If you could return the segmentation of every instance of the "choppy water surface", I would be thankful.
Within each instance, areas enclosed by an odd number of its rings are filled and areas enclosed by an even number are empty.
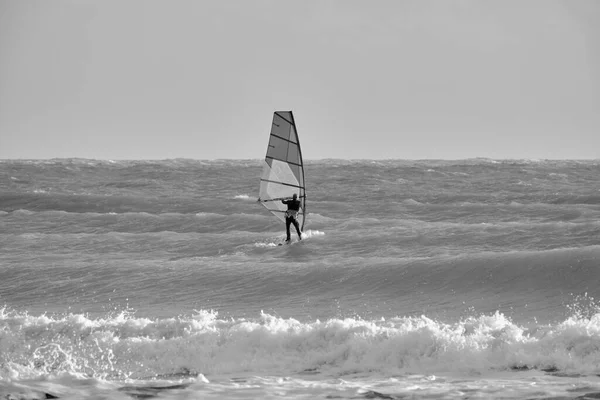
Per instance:
[[[121,399],[272,398],[573,398],[600,391],[600,317],[596,300],[600,291],[600,161],[463,160],[457,161],[311,161],[306,164],[308,220],[302,242],[280,247],[285,227],[256,202],[261,164],[258,160],[216,161],[173,160],[159,161],[70,160],[0,161],[0,395],[9,398]]]

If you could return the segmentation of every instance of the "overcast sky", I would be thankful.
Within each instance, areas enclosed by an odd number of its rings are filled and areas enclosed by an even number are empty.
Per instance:
[[[600,158],[600,1],[592,0],[236,0],[0,0],[0,159],[74,157],[105,159],[224,158],[260,159],[265,156],[272,111],[293,109],[305,159],[344,158],[454,159],[476,157],[505,158]]]

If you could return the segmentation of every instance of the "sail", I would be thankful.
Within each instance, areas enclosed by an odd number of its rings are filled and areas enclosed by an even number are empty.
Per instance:
[[[300,145],[293,115],[291,111],[279,111],[274,113],[267,151],[260,180],[259,198],[264,206],[280,220],[285,221],[285,213],[287,206],[281,202],[281,198],[291,198],[295,192],[301,202],[301,209],[298,215],[298,222],[303,231],[306,213],[306,195],[303,163]]]

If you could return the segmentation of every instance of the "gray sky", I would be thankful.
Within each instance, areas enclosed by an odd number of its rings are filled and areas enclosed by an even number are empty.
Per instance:
[[[107,159],[220,158],[261,158],[265,155],[272,114],[276,110],[294,110],[305,159],[342,158],[458,159],[472,157],[511,158],[600,158],[600,1],[594,0],[236,0],[0,0],[0,158],[36,158],[77,157]]]

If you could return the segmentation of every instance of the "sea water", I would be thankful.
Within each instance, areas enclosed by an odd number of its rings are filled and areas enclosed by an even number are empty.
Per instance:
[[[0,161],[0,397],[8,399],[257,399],[470,398],[493,399],[573,399],[600,394],[600,242],[600,161],[496,160],[421,161],[317,160],[305,163],[308,217],[302,240],[281,246],[286,227],[256,201],[262,160],[194,160],[126,161],[63,159]]]

